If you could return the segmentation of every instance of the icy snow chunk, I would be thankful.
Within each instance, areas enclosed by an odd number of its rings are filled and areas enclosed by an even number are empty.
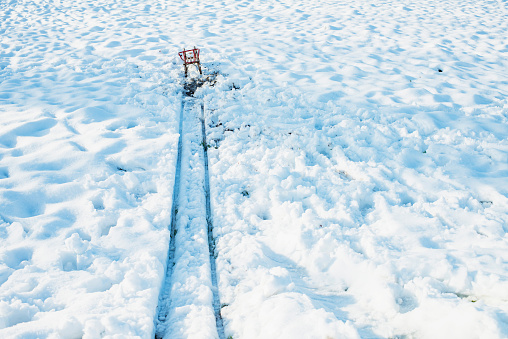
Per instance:
[[[265,297],[269,297],[274,295],[285,291],[295,284],[292,285],[288,270],[282,267],[275,267],[266,272],[262,272],[260,281],[260,283],[263,289],[263,293]],[[259,275],[261,272],[258,272]]]
[[[83,254],[86,250],[88,247],[88,241],[84,240],[83,241],[78,233],[73,233],[70,237],[65,240],[65,243],[68,249],[73,251],[77,254]]]

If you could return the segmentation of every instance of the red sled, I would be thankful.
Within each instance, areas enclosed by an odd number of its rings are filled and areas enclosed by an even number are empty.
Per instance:
[[[192,49],[188,50],[184,50],[178,53],[180,57],[184,63],[185,75],[187,78],[188,70],[188,66],[193,64],[197,65],[200,74],[202,74],[199,56],[200,52],[200,50],[195,47]]]

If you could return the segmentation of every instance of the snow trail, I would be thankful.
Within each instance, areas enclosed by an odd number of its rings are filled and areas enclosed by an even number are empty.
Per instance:
[[[206,137],[205,116],[204,103],[201,103],[201,119],[202,141],[204,157],[205,179],[205,190],[206,212],[208,243],[213,289],[213,303],[216,322],[218,334],[221,339],[225,338],[222,317],[220,311],[221,306],[218,287],[216,261],[215,262],[216,254],[215,240],[213,234],[213,223],[211,210],[210,197],[209,168],[208,170],[208,152],[207,150],[208,146]]]
[[[193,97],[194,91],[204,82],[191,80],[185,83],[180,115],[178,153],[176,167],[170,230],[171,234],[166,269],[165,280],[161,288],[155,323],[154,337],[158,339],[190,336],[189,329],[199,329],[199,326],[188,326],[189,323],[201,318],[209,326],[203,326],[203,330],[193,332],[196,337],[226,339],[220,309],[221,305],[219,296],[215,258],[216,254],[214,242],[208,166],[208,160],[204,108],[204,104]]]
[[[175,238],[177,230],[176,227],[176,218],[178,211],[178,205],[180,189],[180,185],[182,158],[183,118],[184,102],[182,98],[179,120],[179,131],[178,150],[176,166],[172,206],[171,211],[170,236],[170,240],[168,252],[167,265],[165,271],[164,282],[161,288],[157,310],[157,316],[155,324],[155,338],[162,338],[166,328],[166,319],[168,314],[171,295],[171,278],[175,261],[174,263],[175,253]]]

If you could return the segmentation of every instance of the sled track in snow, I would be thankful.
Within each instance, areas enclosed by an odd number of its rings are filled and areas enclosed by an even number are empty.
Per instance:
[[[205,193],[206,213],[207,229],[209,253],[210,258],[211,274],[213,289],[212,288],[213,296],[213,304],[218,334],[220,339],[225,339],[222,317],[220,313],[221,306],[218,287],[216,263],[215,260],[215,240],[213,234],[213,225],[211,212],[210,193],[207,147],[205,122],[204,105],[205,104],[201,103],[201,113],[202,141],[204,157],[205,181]]]
[[[183,140],[183,123],[184,99],[181,103],[179,122],[179,135],[175,176],[171,213],[170,232],[170,238],[167,261],[164,280],[161,289],[159,297],[155,322],[155,338],[159,339],[163,338],[167,328],[167,324],[166,322],[169,311],[171,296],[171,279],[175,262],[176,216],[178,212],[178,205],[180,188]]]
[[[215,242],[213,234],[213,225],[212,212],[210,200],[210,186],[208,164],[208,157],[206,137],[205,111],[204,104],[193,97],[194,90],[203,84],[203,82],[197,82],[186,83],[184,95],[181,106],[180,113],[179,131],[178,152],[176,165],[175,180],[171,213],[170,239],[165,277],[160,292],[155,321],[155,339],[160,339],[165,338],[171,326],[169,319],[172,298],[171,295],[173,271],[176,264],[175,253],[178,243],[176,240],[176,235],[178,231],[178,225],[177,216],[178,212],[181,186],[182,168],[183,139],[186,134],[183,126],[184,119],[186,118],[184,112],[187,105],[194,107],[200,106],[201,115],[199,119],[201,123],[201,144],[203,148],[204,186],[205,209],[208,247],[209,258],[210,264],[213,301],[213,309],[215,318],[217,333],[219,339],[226,339],[222,319],[220,311],[221,307],[219,293],[217,276]]]

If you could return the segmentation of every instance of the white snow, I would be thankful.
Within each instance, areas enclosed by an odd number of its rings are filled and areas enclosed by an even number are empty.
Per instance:
[[[167,259],[183,74],[177,54],[184,47],[200,47],[204,72],[219,71],[216,85],[198,88],[196,101],[205,103],[220,298],[226,336],[241,338],[508,338],[508,2],[501,0],[332,1],[328,0],[210,1],[9,0],[0,2],[0,338],[152,338],[157,304]],[[183,190],[181,197],[168,338],[215,338],[210,277],[202,190]],[[202,165],[197,110],[186,112],[187,147],[183,157],[183,184],[199,185]]]

